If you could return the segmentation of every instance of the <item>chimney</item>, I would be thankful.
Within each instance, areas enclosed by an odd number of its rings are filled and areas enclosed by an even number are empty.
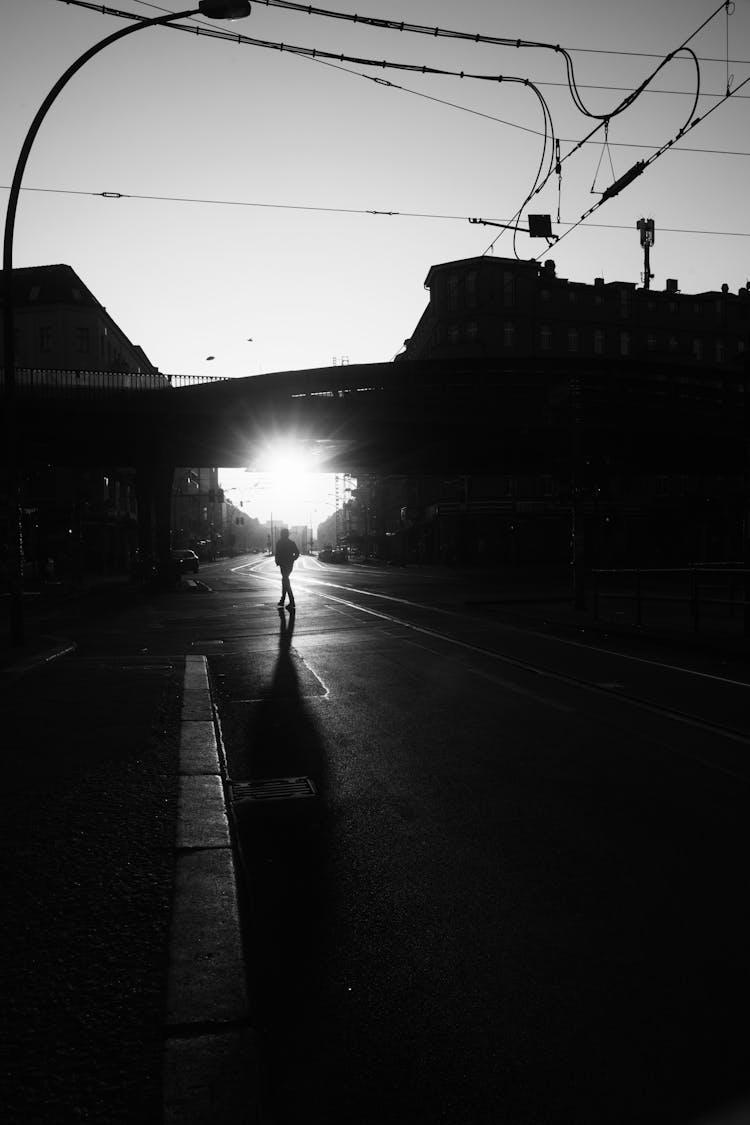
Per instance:
[[[672,293],[679,293],[679,288],[678,279],[672,278],[666,278],[666,291]]]
[[[554,260],[550,259],[545,261],[544,266],[545,273],[550,276],[554,277],[556,270],[556,265]]]

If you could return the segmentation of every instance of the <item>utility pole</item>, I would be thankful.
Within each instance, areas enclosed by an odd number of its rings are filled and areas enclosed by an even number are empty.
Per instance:
[[[654,275],[650,271],[650,249],[655,241],[655,224],[653,219],[640,218],[636,224],[636,228],[640,230],[640,243],[644,251],[644,270],[642,276],[645,291],[650,289],[650,281]]]

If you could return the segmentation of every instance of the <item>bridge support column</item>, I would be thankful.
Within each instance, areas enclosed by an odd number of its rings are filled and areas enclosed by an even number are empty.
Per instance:
[[[169,584],[173,578],[170,555],[171,539],[171,498],[175,466],[150,462],[136,466],[136,492],[138,511],[138,537],[139,559],[138,576],[143,580],[155,579],[159,584]]]

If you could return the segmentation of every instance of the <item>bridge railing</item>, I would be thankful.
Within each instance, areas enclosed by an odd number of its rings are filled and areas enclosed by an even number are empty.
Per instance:
[[[226,377],[202,375],[182,375],[146,372],[17,368],[16,373],[16,391],[19,396],[39,398],[74,395],[88,397],[105,397],[111,394],[154,392],[228,381]],[[0,370],[0,397],[5,393],[5,380],[4,371]]]

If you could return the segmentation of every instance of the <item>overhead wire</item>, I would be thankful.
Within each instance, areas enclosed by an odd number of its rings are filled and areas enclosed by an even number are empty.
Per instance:
[[[583,52],[607,55],[649,58],[661,58],[664,56],[653,53],[598,48],[565,47],[572,54]],[[579,89],[628,93],[631,88],[627,87],[587,83],[577,83]],[[733,60],[723,57],[697,56],[700,62],[740,65],[750,65],[750,60]],[[655,95],[684,96],[691,91],[672,89],[648,89],[644,90],[644,94]],[[568,88],[568,82],[533,79],[534,84],[538,86],[558,88]],[[134,0],[134,2],[153,10],[166,13],[172,9],[144,0]],[[724,94],[704,91],[702,96],[721,98]],[[210,23],[196,19],[202,26],[211,27]],[[740,95],[742,99],[750,100],[750,95]],[[58,0],[67,4],[70,0]],[[326,65],[324,60],[319,60],[322,65]],[[371,76],[362,75],[372,80]],[[512,126],[514,123],[504,122]],[[98,4],[91,7],[99,8]],[[431,99],[438,101],[442,99]]]
[[[659,59],[663,58],[663,53],[606,48],[597,48],[567,45],[564,49],[572,54],[581,53],[598,54],[627,57]],[[700,55],[698,61],[710,63],[719,63],[723,65],[728,61],[732,65],[750,65],[750,59],[728,59],[724,56],[718,57]],[[147,8],[166,13],[172,9],[154,3],[149,0],[132,0],[137,4]],[[579,83],[579,88],[600,88],[598,87],[590,87]],[[100,9],[100,5],[91,4],[91,8]],[[58,2],[68,3],[73,0],[58,0]],[[687,91],[669,91],[676,93],[684,93]],[[308,6],[304,6],[305,12]],[[600,87],[607,89],[611,87]]]
[[[467,216],[444,213],[420,212],[385,209],[326,206],[311,204],[298,204],[199,197],[165,195],[112,191],[102,191],[34,186],[23,186],[20,191],[25,192],[93,197],[116,201],[122,199],[139,201],[297,211],[393,218],[421,219],[464,222],[485,222]],[[706,236],[750,238],[750,231],[740,231],[660,227],[660,232]],[[586,222],[585,226],[594,228],[632,231],[632,224]],[[573,227],[582,220],[557,219],[556,226]],[[0,191],[9,189],[9,185],[0,183]],[[510,219],[497,220],[509,225]]]
[[[336,12],[299,3],[295,0],[259,0],[267,6],[280,8],[368,25],[376,28],[411,32],[436,37],[446,37],[493,45],[551,49],[561,54],[565,63],[569,89],[575,105],[582,114],[600,123],[583,141],[588,141],[603,125],[608,129],[610,121],[630,107],[667,65],[682,54],[686,54],[693,60],[696,71],[696,84],[691,109],[676,137],[681,136],[688,128],[700,98],[701,71],[697,54],[687,45],[723,10],[727,15],[727,20],[734,7],[730,0],[725,0],[676,48],[663,57],[649,75],[612,110],[606,113],[595,113],[587,107],[580,95],[572,58],[569,52],[560,46],[548,43],[475,34],[373,17],[364,17],[357,14]],[[647,162],[638,162],[603,194],[599,205],[630,183],[670,145],[668,144],[651,156]],[[581,147],[580,143],[562,158],[558,157],[540,184],[541,165],[537,172],[532,189],[517,213],[519,217],[525,205],[546,185],[554,170],[561,178],[561,165]],[[517,220],[513,230],[513,250],[517,257],[516,240],[518,231]],[[499,234],[484,253],[491,251],[501,235]],[[547,124],[545,120],[545,148],[547,143]],[[727,29],[727,56],[728,52],[728,33]]]
[[[427,35],[434,38],[448,38],[503,47],[551,50],[561,55],[565,63],[569,89],[577,108],[584,115],[596,120],[610,120],[628,108],[650,84],[659,72],[666,66],[722,11],[728,9],[730,0],[725,0],[675,49],[660,59],[658,66],[612,110],[605,114],[595,113],[588,109],[580,96],[572,58],[569,51],[560,45],[537,40],[492,36],[375,17],[333,11],[300,3],[295,0],[257,0],[267,6],[350,22],[375,28]]]
[[[675,137],[669,141],[647,159],[635,165],[631,171],[638,169],[633,177],[638,176],[649,166],[669,149],[681,135],[690,131],[712,114],[719,106],[731,98],[741,89],[750,83],[750,77],[748,77],[733,90],[730,89],[722,100],[711,107],[700,117],[696,118]],[[565,238],[587,220],[591,215],[618,192],[611,192],[605,193],[600,200],[583,213],[579,219],[559,238],[558,242]],[[544,254],[540,254],[535,257],[537,261]]]
[[[323,66],[363,79],[374,84],[400,92],[500,124],[512,129],[538,136],[543,136],[543,132],[531,126],[524,125],[475,108],[429,94],[390,80],[368,74],[328,60],[309,58],[305,60]],[[750,156],[750,151],[698,148],[682,146],[672,151],[679,151],[710,155],[725,155]],[[656,149],[661,146],[644,142],[609,141],[590,140],[585,143],[596,145],[639,149],[648,148]],[[555,140],[565,144],[575,144],[577,139],[560,137]],[[724,98],[725,94],[708,94],[704,92],[702,97]],[[540,83],[534,80],[534,85],[556,85],[551,83]],[[740,99],[750,99],[750,95],[739,95]],[[669,91],[683,95],[685,91]]]
[[[536,190],[544,173],[545,162],[548,166],[544,181],[548,179],[554,164],[555,137],[552,116],[543,94],[529,79],[512,76],[451,70],[447,68],[366,58],[260,39],[239,34],[218,32],[214,29],[201,26],[187,27],[182,24],[174,23],[167,26],[171,29],[213,35],[242,43],[275,50],[314,59],[318,58],[352,63],[356,65],[388,69],[482,81],[523,85],[534,93],[541,105],[544,130],[542,134],[543,142],[539,165],[532,186],[517,213],[519,215]],[[141,22],[145,17],[132,13],[118,11],[84,0],[65,0],[66,3]]]
[[[605,192],[601,200],[581,218],[588,214],[625,186],[702,119],[691,120],[700,96],[700,65],[697,55],[687,45],[722,9],[728,13],[734,6],[726,0],[677,48],[662,58],[659,64],[643,82],[607,114],[595,114],[589,111],[578,94],[573,65],[568,51],[557,45],[533,41],[507,39],[410,24],[325,10],[287,0],[258,0],[267,6],[294,10],[392,30],[407,31],[505,46],[546,48],[560,53],[565,59],[570,90],[579,111],[599,123],[567,153],[561,157],[556,142],[551,113],[542,93],[532,81],[514,76],[494,75],[452,70],[446,68],[369,59],[316,49],[257,39],[207,26],[168,25],[174,30],[182,30],[289,53],[303,57],[435,75],[441,75],[485,81],[518,83],[532,89],[539,101],[543,111],[542,153],[532,187],[514,217],[514,253],[518,218],[531,198],[542,190],[554,172],[560,177],[562,164],[588,143],[603,126],[630,106],[646,89],[663,67],[683,53],[692,57],[696,70],[696,88],[690,114],[677,134],[645,161],[639,162]],[[146,18],[130,12],[122,12],[82,0],[62,0],[66,3],[133,20]],[[730,94],[730,90],[703,117],[725,102]],[[484,253],[489,252],[498,240],[499,234]],[[732,94],[736,94],[747,82],[743,82]]]

